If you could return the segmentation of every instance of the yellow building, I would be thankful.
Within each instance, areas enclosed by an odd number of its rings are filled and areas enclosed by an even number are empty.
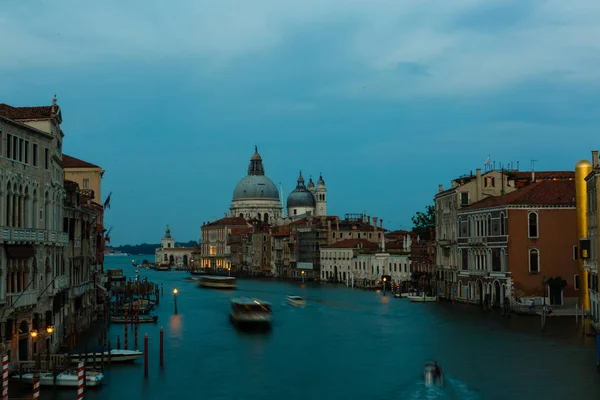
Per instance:
[[[64,179],[78,183],[80,191],[97,203],[102,204],[101,195],[101,181],[105,171],[101,167],[77,158],[63,154],[62,156],[62,160],[64,167]]]

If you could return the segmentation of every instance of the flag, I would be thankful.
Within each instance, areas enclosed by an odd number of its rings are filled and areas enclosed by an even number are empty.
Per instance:
[[[110,209],[110,201],[112,193],[111,191],[108,196],[104,203],[103,208],[106,209]]]
[[[107,243],[110,243],[110,236],[106,236],[105,239]]]

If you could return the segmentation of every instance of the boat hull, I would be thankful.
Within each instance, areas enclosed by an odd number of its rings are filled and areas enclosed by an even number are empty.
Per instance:
[[[78,387],[78,377],[75,370],[73,373],[63,372],[56,375],[56,386],[63,387]],[[104,376],[101,372],[87,371],[86,374],[86,381],[85,383],[86,387],[91,387],[100,386],[103,382]],[[55,386],[55,380],[52,373],[41,373],[39,376],[39,382],[41,386]],[[13,379],[22,381],[23,383],[32,384],[34,377],[34,373],[28,373],[26,374],[13,376]]]
[[[412,302],[435,302],[437,299],[437,297],[435,296],[408,296],[407,298]]]
[[[286,300],[289,305],[298,307],[302,307],[306,306],[306,300],[302,298],[293,296],[287,296]]]
[[[143,352],[134,350],[121,350],[113,349],[110,353],[110,358],[111,362],[122,363],[133,362],[143,356]],[[87,353],[87,361],[93,360],[95,355],[97,361],[98,360],[103,358],[108,361],[108,351],[103,351],[105,352]],[[68,355],[72,361],[83,361],[85,358],[85,354],[72,353]]]

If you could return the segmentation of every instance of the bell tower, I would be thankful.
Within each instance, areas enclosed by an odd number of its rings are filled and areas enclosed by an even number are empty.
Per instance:
[[[161,247],[164,248],[174,248],[175,246],[175,240],[171,236],[170,230],[168,224],[165,231],[165,235],[161,240]]]
[[[317,187],[315,192],[316,208],[315,212],[316,216],[327,216],[327,191],[326,186],[321,173],[319,179],[317,183]]]

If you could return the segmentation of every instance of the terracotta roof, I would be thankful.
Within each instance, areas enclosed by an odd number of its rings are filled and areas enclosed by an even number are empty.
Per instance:
[[[575,181],[571,180],[544,180],[530,184],[518,190],[502,196],[489,197],[462,209],[467,210],[503,206],[561,206],[570,207],[575,206]]]
[[[202,227],[206,227],[229,226],[246,226],[249,224],[248,223],[244,218],[240,217],[227,217],[206,224]]]
[[[540,180],[565,179],[575,179],[575,171],[535,171],[535,177],[536,181]],[[507,175],[513,175],[517,179],[531,179],[533,171],[516,171],[514,172],[507,172]]]
[[[14,107],[0,102],[0,115],[13,120],[37,119],[41,119],[50,118],[52,115],[52,106],[21,107]],[[59,107],[56,107],[57,112]]]
[[[344,249],[353,248],[358,248],[360,244],[364,248],[369,248],[374,249],[378,248],[378,243],[371,242],[365,239],[346,239],[326,246],[322,246],[322,248],[346,248]]]
[[[62,161],[65,168],[102,168],[92,163],[90,163],[82,160],[65,154],[63,154],[62,157]]]

